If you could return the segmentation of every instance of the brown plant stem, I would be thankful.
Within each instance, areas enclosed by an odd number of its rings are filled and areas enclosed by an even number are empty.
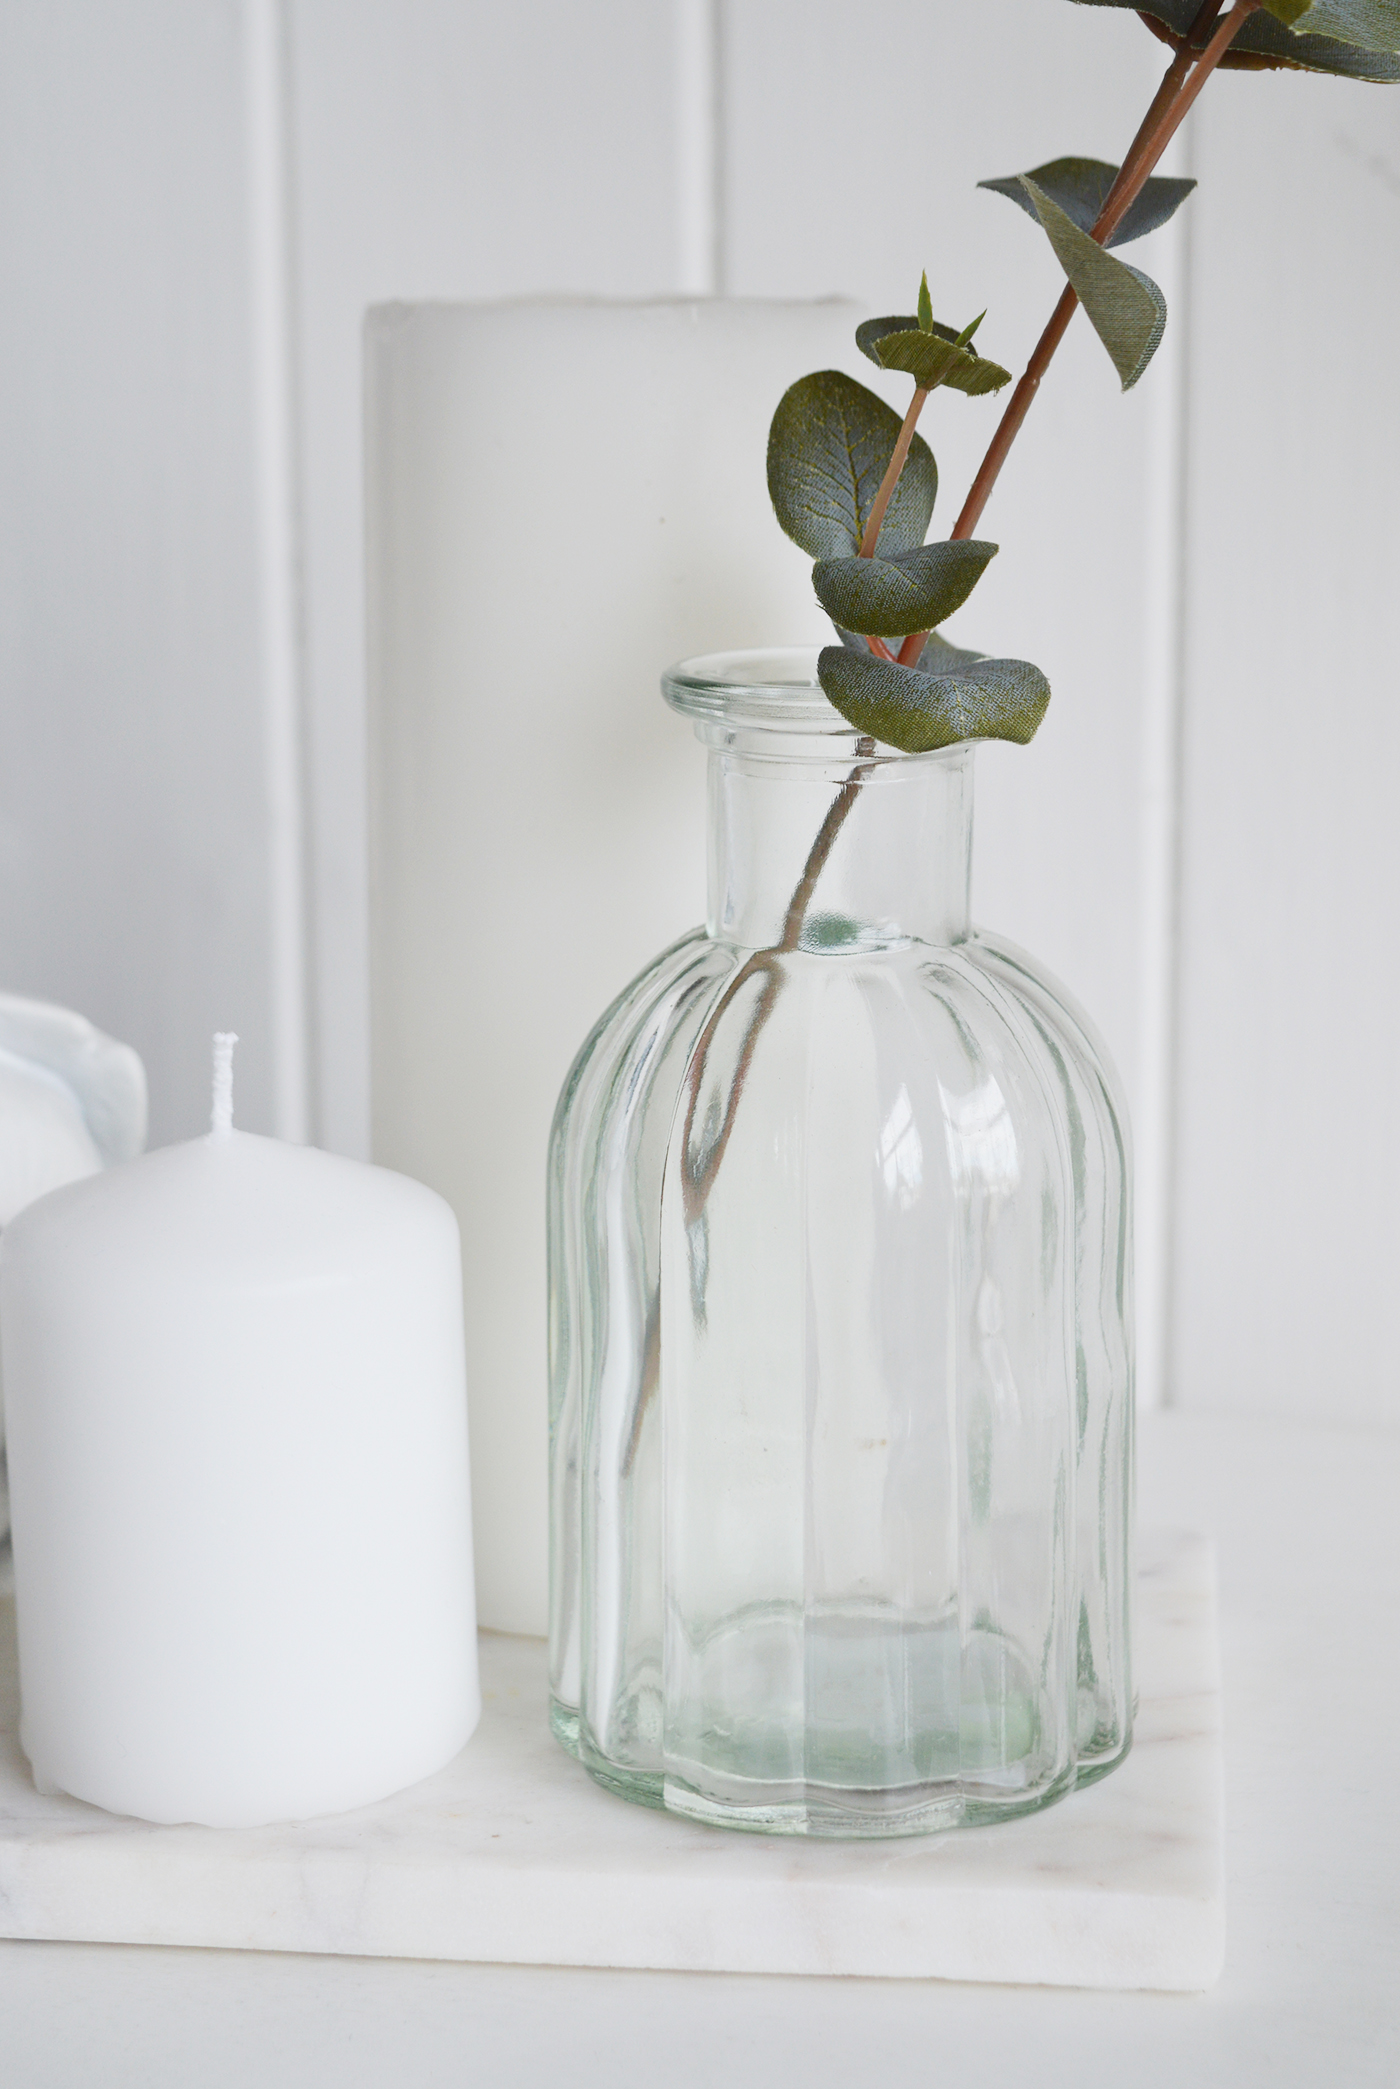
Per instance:
[[[1195,41],[1220,16],[1223,0],[1204,0],[1185,38],[1181,41],[1108,193],[1089,235],[1101,244],[1111,236],[1154,171],[1176,131],[1243,24],[1257,10],[1262,0],[1240,0],[1203,46]],[[1010,400],[980,466],[951,535],[953,540],[970,539],[977,527],[1010,450],[1030,410],[1047,369],[1066,332],[1079,302],[1076,292],[1067,284]],[[908,634],[896,657],[901,664],[912,665],[918,660],[929,633]]]
[[[726,1151],[758,1037],[775,1004],[783,980],[772,960],[796,949],[810,899],[839,832],[857,797],[865,763],[861,760],[842,783],[813,844],[787,910],[780,940],[772,949],[753,953],[730,981],[710,1015],[693,1052],[687,1076],[689,1092],[682,1142],[682,1179],[687,1225],[700,1215]],[[763,970],[769,975],[750,1018],[731,1085],[722,1125],[698,1175],[691,1170],[691,1143],[701,1079],[718,1021],[747,980]],[[900,479],[929,389],[916,386],[872,507],[856,555],[868,559],[874,555],[889,502]],[[876,656],[892,661],[895,653],[881,637],[871,635],[865,642]],[[861,737],[856,750],[864,759],[873,754],[874,742]],[[628,1449],[627,1465],[635,1454],[635,1423]]]
[[[861,558],[870,558],[874,556],[887,507],[901,476],[921,411],[930,391],[916,387],[878,491],[857,554]],[[872,653],[879,658],[894,661],[896,654],[882,637],[871,635],[865,640]]]
[[[779,959],[797,948],[810,899],[840,830],[859,793],[860,783],[876,743],[863,736],[857,744],[858,761],[844,780],[824,818],[786,912],[780,942],[770,948],[752,952],[728,982],[707,1019],[690,1057],[686,1073],[687,1101],[680,1156],[683,1206],[687,1229],[701,1218],[731,1136],[759,1036],[774,1008],[784,980]],[[746,982],[762,973],[768,974],[748,1022],[728,1094],[723,1122],[701,1168],[692,1167],[692,1138],[701,1085],[709,1053],[720,1020]],[[631,1473],[640,1444],[643,1423],[660,1379],[660,1298],[652,1299],[644,1331],[642,1367],[622,1461],[623,1476]]]
[[[1240,28],[1258,8],[1262,0],[1239,0],[1199,55],[1189,42],[1175,55],[1090,233],[1101,245],[1117,227],[1160,160],[1177,129]],[[979,522],[997,478],[1078,303],[1077,294],[1067,285],[995,432],[951,535],[956,540],[970,537]],[[1191,28],[1219,13],[1219,0],[1207,0]]]
[[[786,912],[782,933],[777,945],[752,953],[732,978],[706,1022],[690,1060],[687,1077],[689,1094],[682,1140],[681,1168],[687,1225],[699,1217],[723,1159],[759,1032],[766,1022],[781,989],[782,976],[776,960],[797,950],[811,897],[839,833],[859,794],[860,784],[874,750],[874,741],[861,737],[856,746],[861,758],[843,781],[824,818]],[[705,1064],[719,1021],[742,986],[761,971],[769,975],[750,1018],[731,1085],[724,1120],[699,1172],[691,1170],[691,1140]]]
[[[875,500],[859,547],[858,556],[868,559],[874,555],[887,507],[902,473],[921,411],[929,394],[928,389],[916,387]]]

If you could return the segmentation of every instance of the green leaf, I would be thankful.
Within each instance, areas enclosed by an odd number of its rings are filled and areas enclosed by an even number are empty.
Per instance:
[[[957,647],[935,630],[930,631],[917,665],[924,672],[930,674],[954,673],[984,660],[986,656],[976,651]]]
[[[1029,662],[987,658],[950,647],[936,649],[938,672],[927,672],[928,647],[916,668],[833,646],[822,649],[817,663],[821,686],[834,707],[861,733],[904,752],[925,752],[972,739],[998,738],[1025,745],[1033,736],[1051,699],[1048,680]]]
[[[896,636],[929,629],[952,615],[966,600],[999,548],[993,543],[961,540],[935,543],[892,556],[848,557],[819,561],[812,571],[816,596],[838,627],[854,633]]]
[[[1301,36],[1328,35],[1346,44],[1377,52],[1400,53],[1400,0],[1262,0],[1268,12]]]
[[[922,275],[918,299],[917,322],[919,329],[927,333],[932,333],[934,324],[926,270]]]
[[[1066,156],[1029,171],[1029,178],[1085,233],[1091,232],[1119,170],[1111,164],[1088,158]],[[1104,245],[1111,249],[1148,234],[1170,219],[1196,185],[1194,178],[1151,177]],[[978,186],[1007,197],[1035,218],[1035,207],[1021,184],[1020,175],[981,181]]]
[[[769,493],[782,528],[814,559],[837,557],[857,551],[901,427],[900,417],[872,392],[840,371],[824,371],[800,379],[782,396],[770,427],[767,467]],[[881,543],[888,553],[912,549],[923,543],[937,491],[937,470],[930,447],[916,434],[882,524]]]
[[[1312,33],[1298,34],[1283,25],[1274,15],[1262,10],[1247,21],[1222,59],[1222,69],[1254,69],[1264,67],[1287,67],[1376,82],[1400,81],[1400,57],[1389,55],[1385,47],[1363,48],[1349,41],[1316,33],[1322,25],[1315,24]],[[1199,8],[1197,0],[1128,0],[1077,0],[1077,4],[1125,8],[1154,18],[1176,37],[1184,36]]]
[[[1030,197],[1042,225],[1091,322],[1110,355],[1125,391],[1137,382],[1157,349],[1165,329],[1166,301],[1158,286],[1146,275],[1109,254],[1084,232],[1025,174],[1017,178]]]
[[[943,384],[973,397],[998,390],[1010,381],[1010,372],[980,355],[951,328],[932,320],[930,331],[922,328],[916,316],[890,316],[867,320],[856,329],[856,341],[863,354],[882,368],[906,370],[919,387],[927,391]]]

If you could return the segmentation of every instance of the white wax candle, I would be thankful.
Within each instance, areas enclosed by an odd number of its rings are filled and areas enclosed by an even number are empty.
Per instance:
[[[905,406],[908,392],[859,356],[850,304],[714,300],[633,304],[574,301],[379,308],[367,331],[373,870],[371,894],[374,1154],[450,1197],[465,1243],[479,1601],[483,1624],[529,1633],[546,1630],[546,1390],[544,1176],[549,1123],[566,1069],[592,1024],[637,971],[704,916],[704,762],[690,734],[659,700],[659,673],[679,657],[730,647],[826,642],[831,631],[812,594],[810,562],[774,522],[764,475],[769,419],[786,386],[808,371],[838,365]]]
[[[57,1191],[22,1213],[0,1240],[0,1317],[12,1485],[24,1748],[39,1784],[148,1820],[242,1825],[335,1812],[383,1797],[442,1767],[467,1739],[478,1717],[458,1234],[451,1210],[431,1190],[396,1174],[223,1127]]]

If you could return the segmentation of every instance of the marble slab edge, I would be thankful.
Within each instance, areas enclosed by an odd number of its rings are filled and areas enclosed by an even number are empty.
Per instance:
[[[1003,1825],[885,1843],[825,1843],[735,1835],[627,1805],[597,1788],[547,1733],[545,1654],[541,1642],[482,1634],[483,1723],[466,1750],[439,1775],[370,1809],[309,1823],[241,1831],[149,1826],[35,1790],[18,1743],[13,1605],[0,1604],[0,1936],[582,1966],[912,1978],[1200,1991],[1217,1978],[1224,1954],[1223,1795],[1213,1548],[1202,1538],[1154,1532],[1141,1543],[1137,1628],[1140,1704],[1133,1750],[1119,1771],[1036,1817]]]

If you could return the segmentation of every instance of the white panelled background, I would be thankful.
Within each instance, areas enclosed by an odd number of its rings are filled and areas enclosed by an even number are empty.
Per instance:
[[[1050,250],[1024,217],[974,184],[1070,150],[1118,158],[1166,59],[1131,17],[1035,0],[513,0],[8,0],[0,13],[0,678],[0,985],[69,1002],[142,1050],[157,1142],[191,1134],[206,1118],[208,1033],[239,1029],[241,1121],[354,1153],[368,1142],[360,322],[370,302],[548,292],[852,295],[883,311],[906,304],[926,265],[941,315],[960,322],[987,305],[986,351],[1019,367],[1058,289]],[[986,518],[1004,549],[958,631],[1044,663],[1057,697],[1031,750],[989,749],[981,760],[975,908],[1046,958],[1094,1013],[1126,1075],[1138,1132],[1145,1386],[1150,1398],[1377,1420],[1400,1415],[1392,1300],[1400,1258],[1398,595],[1400,418],[1384,384],[1400,319],[1400,91],[1283,75],[1214,81],[1178,150],[1203,186],[1176,226],[1138,250],[1173,305],[1167,349],[1126,400],[1081,318],[1074,327]],[[950,398],[933,424],[947,528],[996,409]]]

